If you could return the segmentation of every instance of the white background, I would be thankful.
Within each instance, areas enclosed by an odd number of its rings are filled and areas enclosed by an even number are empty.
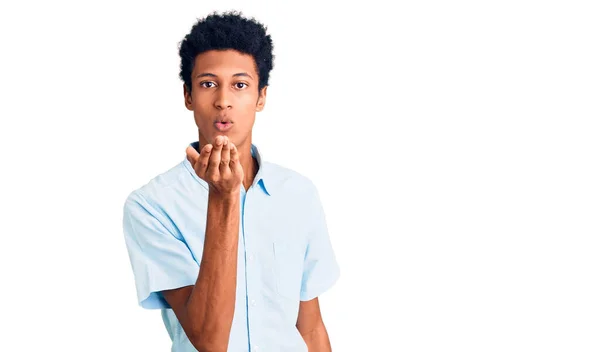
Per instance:
[[[265,112],[258,115],[253,138],[269,159],[313,178],[322,195],[332,239],[343,272],[339,283],[321,298],[323,314],[335,351],[600,351],[600,137],[600,37],[599,12],[592,1],[424,1],[396,4],[372,1],[349,6],[347,2],[241,2],[227,1],[149,2],[6,2],[0,6],[1,236],[2,351],[168,351],[171,345],[158,313],[137,307],[133,277],[122,234],[122,205],[128,193],[185,158],[185,146],[198,137],[192,117],[183,104],[177,45],[196,20],[214,10],[238,9],[266,23],[274,41],[276,59]]]

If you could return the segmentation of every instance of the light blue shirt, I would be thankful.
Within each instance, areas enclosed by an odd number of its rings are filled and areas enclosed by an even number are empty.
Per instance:
[[[310,179],[294,171],[264,160],[257,147],[252,143],[252,154],[258,161],[259,169],[252,185],[247,192],[241,185],[239,245],[235,309],[231,331],[228,351],[237,352],[258,351],[262,352],[307,351],[307,346],[295,326],[299,309],[299,302],[313,299],[332,287],[341,273],[328,234],[325,216],[317,189]],[[123,225],[125,240],[134,276],[139,306],[148,309],[161,309],[163,322],[172,341],[172,351],[182,352],[195,351],[169,305],[159,291],[196,284],[199,272],[204,242],[208,196],[208,184],[197,176],[188,160],[184,160],[129,194],[124,204]],[[198,150],[198,141],[189,144]]]

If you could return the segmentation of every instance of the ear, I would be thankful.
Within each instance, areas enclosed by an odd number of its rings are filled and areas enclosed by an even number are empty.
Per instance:
[[[191,92],[188,91],[187,87],[184,82],[183,86],[184,100],[185,105],[188,110],[193,111],[192,100]]]
[[[264,86],[259,92],[259,95],[257,103],[256,110],[258,112],[262,111],[266,102],[266,100],[267,90],[268,86]]]

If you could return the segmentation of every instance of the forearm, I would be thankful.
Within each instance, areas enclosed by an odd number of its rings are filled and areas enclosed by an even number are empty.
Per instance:
[[[331,352],[332,350],[328,334],[324,324],[322,322],[311,330],[302,334],[302,336],[308,348],[308,352]]]
[[[237,260],[240,219],[240,197],[239,193],[228,196],[220,196],[209,192],[206,229],[203,252],[198,279],[190,295],[187,305],[187,315],[194,332],[193,344],[198,350],[226,351],[227,349],[234,312],[236,292]]]

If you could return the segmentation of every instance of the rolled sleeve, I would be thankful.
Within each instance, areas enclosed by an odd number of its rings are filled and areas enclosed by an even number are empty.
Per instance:
[[[309,239],[304,264],[304,268],[300,298],[303,301],[307,301],[319,296],[331,288],[336,282],[340,276],[340,268],[334,252],[328,230],[325,213],[317,189],[313,188],[312,196],[310,204],[310,217],[309,221],[312,230],[309,234]]]
[[[195,284],[199,270],[199,267],[187,245],[182,239],[176,236],[173,225],[169,223],[168,217],[164,216],[143,197],[138,193],[132,192],[125,201],[123,212],[123,228],[126,245],[134,277],[139,305],[147,309],[154,309],[171,308],[159,292],[163,290],[172,289]]]

